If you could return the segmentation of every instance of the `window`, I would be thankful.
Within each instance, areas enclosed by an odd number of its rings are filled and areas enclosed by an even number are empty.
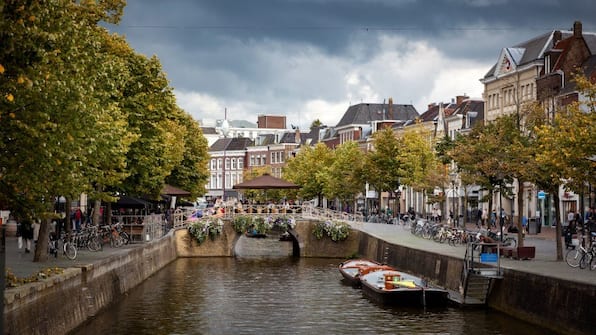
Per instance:
[[[218,173],[217,178],[217,182],[216,189],[221,189],[222,183],[222,174],[220,173]]]
[[[231,188],[231,180],[230,173],[228,172],[226,172],[225,177],[225,188],[227,189]]]
[[[231,168],[232,170],[236,170],[236,160],[237,159],[233,158],[231,160]]]
[[[218,170],[222,169],[222,160],[220,157],[217,161],[217,168]]]
[[[272,164],[275,163],[276,163],[276,152],[271,152],[270,154],[271,158],[270,159]]]
[[[238,158],[238,160],[237,164],[238,170],[242,170],[243,168],[243,158]]]
[[[264,154],[262,155],[261,156],[261,165],[266,165],[266,155]]]
[[[217,187],[217,177],[215,173],[212,173],[211,175],[211,179],[209,188],[212,189],[216,189]]]
[[[250,155],[249,167],[250,165],[251,167],[255,165],[254,159],[254,155]]]
[[[210,170],[212,170],[212,171],[216,169],[216,161],[215,159],[211,159],[210,162]]]
[[[225,161],[225,169],[228,170],[230,169],[230,158],[226,158]]]

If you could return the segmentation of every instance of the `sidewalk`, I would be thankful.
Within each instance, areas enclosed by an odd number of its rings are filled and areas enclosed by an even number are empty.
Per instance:
[[[135,248],[143,244],[131,244],[123,246],[119,248],[113,248],[105,244],[103,250],[96,252],[86,250],[78,250],[76,260],[71,260],[59,252],[57,257],[49,256],[47,260],[43,262],[33,262],[34,254],[32,249],[30,253],[25,253],[25,249],[18,249],[17,237],[11,236],[6,236],[6,258],[5,267],[19,278],[25,278],[36,274],[40,271],[49,268],[57,268],[82,267],[102,260],[114,255],[125,253],[132,248]]]

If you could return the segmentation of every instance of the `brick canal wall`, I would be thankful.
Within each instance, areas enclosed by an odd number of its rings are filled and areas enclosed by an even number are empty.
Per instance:
[[[178,257],[209,257],[216,256],[233,257],[235,245],[240,237],[229,224],[225,224],[222,235],[213,240],[208,239],[199,245],[190,237],[185,229],[172,232],[162,239],[130,250],[127,254],[110,257],[97,264],[75,269],[66,269],[65,274],[5,291],[4,334],[65,334],[81,324],[150,276]],[[595,322],[589,316],[596,307],[596,285],[581,284],[539,275],[505,269],[505,278],[496,283],[488,301],[489,307],[563,334],[592,334]],[[321,257],[344,258],[356,255],[385,262],[407,272],[426,278],[432,282],[452,290],[458,290],[463,266],[462,259],[396,245],[358,231],[352,231],[347,241],[334,242],[327,238],[317,240],[313,235],[314,221],[301,221],[293,232],[295,237],[294,250],[302,257]]]
[[[596,283],[590,285],[509,269],[504,269],[504,279],[496,282],[487,302],[489,307],[514,317],[553,331],[562,334],[594,334],[596,323],[591,315],[596,308]],[[457,291],[459,287],[463,264],[463,259],[387,243],[383,240],[366,234],[362,234],[358,250],[360,256],[384,262],[401,270],[427,279],[440,286]]]
[[[145,244],[126,253],[109,257],[98,263],[78,268],[67,268],[64,273],[39,282],[35,282],[5,291],[4,334],[25,334],[29,335],[40,334],[66,334],[82,324],[88,319],[113,302],[118,300],[126,292],[139,284],[176,258],[175,240],[172,233],[161,239]]]

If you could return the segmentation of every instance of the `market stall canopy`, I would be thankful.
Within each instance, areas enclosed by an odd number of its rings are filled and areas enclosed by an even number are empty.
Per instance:
[[[272,176],[268,174],[263,175],[255,178],[233,186],[233,189],[296,189],[300,188],[300,186],[285,180]]]
[[[190,196],[191,192],[180,189],[171,185],[166,184],[163,189],[161,193],[162,195],[179,196]]]
[[[117,208],[149,208],[151,205],[151,203],[141,199],[123,195],[119,197],[118,201],[114,203]]]

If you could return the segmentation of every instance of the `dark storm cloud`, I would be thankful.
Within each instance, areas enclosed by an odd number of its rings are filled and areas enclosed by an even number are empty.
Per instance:
[[[175,0],[169,1],[147,0],[129,0],[120,26],[109,28],[125,35],[133,48],[142,54],[158,56],[175,90],[197,91],[219,99],[258,100],[279,103],[291,93],[295,99],[345,99],[344,84],[346,72],[369,63],[373,56],[390,51],[402,56],[408,54],[414,42],[422,42],[454,60],[466,60],[486,63],[487,72],[502,48],[513,45],[554,29],[571,29],[574,20],[581,20],[585,31],[596,31],[594,16],[596,12],[596,1],[590,0],[491,0],[360,0]],[[386,36],[399,38],[399,43],[389,46],[379,44]],[[315,58],[315,62],[308,64],[306,60]],[[319,63],[326,67],[317,69]],[[286,81],[296,81],[294,86]],[[408,97],[413,100],[420,97]]]

